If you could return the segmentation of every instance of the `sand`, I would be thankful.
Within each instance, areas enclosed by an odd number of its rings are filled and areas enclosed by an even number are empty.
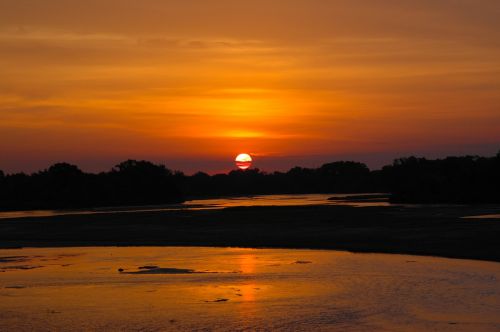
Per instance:
[[[0,248],[29,247],[100,246],[196,246],[335,249],[362,252],[399,253],[500,261],[500,247],[498,243],[500,232],[500,221],[492,219],[463,219],[464,216],[498,213],[498,207],[478,206],[369,206],[363,207],[318,205],[314,206],[268,206],[236,207],[207,210],[136,211],[132,213],[118,212],[102,214],[49,216],[45,217],[0,220]]]

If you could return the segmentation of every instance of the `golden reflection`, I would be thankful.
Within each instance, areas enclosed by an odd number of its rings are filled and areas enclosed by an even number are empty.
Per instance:
[[[244,254],[239,257],[239,266],[242,273],[246,274],[250,274],[255,273],[256,263],[256,258],[254,254]],[[254,250],[252,249],[248,249],[252,251]]]
[[[239,285],[238,288],[239,288],[242,302],[240,306],[238,306],[238,312],[245,322],[251,322],[257,315],[257,311],[258,304],[256,300],[256,292],[260,289],[254,280],[250,279],[247,283]],[[257,257],[252,253],[247,253],[239,256],[239,265],[240,271],[244,274],[250,274],[252,275],[256,273]],[[247,249],[251,252],[255,249]]]
[[[186,331],[197,330],[238,331],[273,330],[278,326],[282,330],[296,330],[299,322],[307,322],[307,330],[334,330],[339,327],[356,330],[360,323],[358,312],[369,313],[361,317],[366,325],[379,330],[408,330],[410,326],[417,330],[441,330],[452,322],[465,326],[470,330],[494,330],[500,323],[497,311],[498,280],[500,276],[498,263],[428,257],[374,254],[356,254],[332,251],[214,248],[149,247],[77,247],[71,248],[43,248],[3,249],[0,253],[0,305],[2,331],[30,331],[46,325],[51,330],[114,330],[118,331],[139,330],[167,330]],[[199,271],[218,271],[219,273],[154,274],[122,274],[116,269],[135,270],[144,265],[156,265],[163,268],[193,269]],[[295,264],[297,260],[312,261],[312,264]],[[405,264],[409,260],[417,260],[418,264]],[[424,298],[422,294],[435,294]],[[402,292],[406,298],[401,301]]]
[[[248,283],[250,284],[246,284],[239,286],[239,288],[241,292],[241,299],[245,302],[247,303],[256,301],[256,291],[260,289],[259,288],[255,283]]]

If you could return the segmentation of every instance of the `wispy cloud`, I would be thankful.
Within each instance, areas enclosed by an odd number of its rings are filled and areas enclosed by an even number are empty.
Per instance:
[[[241,149],[264,155],[323,155],[348,151],[401,150],[406,146],[432,147],[436,139],[448,145],[469,142],[491,142],[500,140],[500,26],[498,1],[424,1],[415,2],[358,0],[348,1],[291,0],[286,2],[252,1],[150,1],[124,4],[111,0],[88,0],[83,7],[64,0],[44,1],[4,1],[0,6],[0,153],[15,158],[30,151],[25,142],[63,156],[87,138],[91,142],[105,141],[107,153],[132,154],[136,149],[155,155],[198,155],[201,148],[205,155],[224,155]],[[92,156],[91,148],[80,153]]]

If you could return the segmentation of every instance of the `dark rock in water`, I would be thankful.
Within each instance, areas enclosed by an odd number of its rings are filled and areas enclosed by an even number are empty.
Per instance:
[[[21,262],[23,262],[29,260],[29,257],[27,256],[2,256],[4,257],[0,257],[0,263]]]
[[[51,314],[55,314],[62,313],[60,311],[52,310],[47,310],[47,313]]]
[[[223,298],[218,298],[218,299],[211,301],[206,301],[204,302],[211,303],[221,302],[225,302],[229,301],[229,299]]]
[[[26,288],[26,286],[20,285],[13,285],[11,286],[5,286],[6,289],[22,289]]]
[[[18,265],[16,266],[3,266],[2,269],[5,270],[29,270],[39,268],[45,267],[43,266],[36,266],[22,265]]]
[[[294,264],[310,264],[313,262],[309,261],[303,261],[299,260],[299,261],[294,262]]]
[[[118,270],[119,272],[123,272],[125,270],[123,268],[119,268]]]
[[[145,265],[147,266],[142,266],[137,269],[141,269],[139,270],[143,269],[156,269],[160,267],[153,265]]]
[[[353,202],[374,201],[386,201],[390,198],[390,194],[363,194],[359,195],[355,195],[331,197],[327,200],[334,201],[342,201]]]
[[[156,267],[154,268],[150,268],[144,269],[137,271],[125,272],[123,273],[130,274],[186,274],[199,273],[203,273],[205,272],[201,272],[190,269],[167,268],[162,268]]]

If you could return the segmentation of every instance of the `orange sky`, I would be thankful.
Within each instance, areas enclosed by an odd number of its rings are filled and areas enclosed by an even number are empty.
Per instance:
[[[255,166],[266,170],[287,169],[296,165],[315,166],[342,158],[364,161],[374,168],[391,161],[393,157],[411,154],[434,156],[458,153],[495,154],[500,148],[500,2],[495,0],[351,1],[295,0],[278,1],[190,0],[176,1],[74,0],[1,0],[0,8],[0,168],[9,172],[38,170],[58,161],[74,162],[87,170],[106,170],[122,159],[135,158],[152,160],[189,173],[198,170],[213,172],[231,170],[234,156],[243,151],[255,156]]]

